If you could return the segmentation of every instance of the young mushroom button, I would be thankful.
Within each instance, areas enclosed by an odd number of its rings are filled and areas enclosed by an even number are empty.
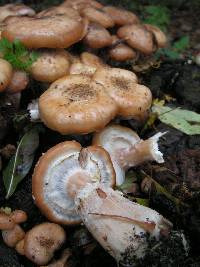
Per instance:
[[[109,121],[115,117],[118,108],[116,104],[105,91],[103,86],[83,75],[69,75],[58,80],[51,85],[49,89],[42,94],[39,99],[39,110],[41,119],[48,128],[59,132],[62,134],[66,134],[75,133],[84,134],[96,131],[102,129]]]
[[[95,183],[98,181],[108,186],[115,186],[115,173],[109,154],[103,149],[99,147],[93,146],[86,148],[82,148],[80,144],[74,141],[66,141],[55,146],[46,152],[39,160],[35,168],[32,180],[32,185],[33,197],[37,206],[38,206],[44,215],[51,221],[64,224],[76,224],[80,222],[80,218],[75,209],[74,199],[77,193],[88,183]]]

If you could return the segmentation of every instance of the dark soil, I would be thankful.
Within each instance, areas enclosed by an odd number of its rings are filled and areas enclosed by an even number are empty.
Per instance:
[[[165,267],[190,266],[196,267],[200,266],[199,252],[200,224],[200,136],[188,136],[179,131],[157,121],[155,126],[157,131],[169,131],[160,142],[159,146],[165,157],[165,163],[161,165],[153,163],[142,166],[134,170],[138,175],[142,169],[147,174],[167,189],[170,194],[179,199],[181,203],[178,209],[172,200],[150,188],[150,191],[146,195],[139,190],[138,195],[142,197],[148,197],[150,200],[150,207],[158,211],[167,218],[173,222],[175,230],[183,230],[190,244],[190,252],[186,260],[182,262],[173,261],[167,264],[162,258],[161,254],[156,255],[158,262],[152,261],[151,263],[145,262],[145,267]],[[163,98],[165,94],[169,94],[176,99],[174,104],[200,113],[200,67],[193,64],[188,64],[188,59],[175,61],[165,60],[158,69],[151,69],[144,74],[140,76],[141,81],[147,85],[151,90],[155,98]],[[71,260],[72,266],[80,267],[117,266],[115,262],[93,239],[84,227],[82,226],[75,228],[65,228],[69,238],[65,246],[73,248],[73,256]],[[5,95],[1,93],[0,100],[0,147],[4,147],[7,143],[15,145],[23,128],[26,124],[26,121],[16,129],[13,125],[13,118],[16,112],[21,112],[25,108],[32,98],[36,98],[42,91],[32,89],[40,88],[45,91],[45,86],[38,83],[32,83],[31,87],[22,94],[21,108],[19,111],[17,100],[10,99]],[[13,209],[21,209],[27,212],[28,216],[28,221],[22,225],[26,231],[35,225],[40,223],[46,220],[34,204],[32,199],[31,188],[31,177],[32,169],[29,174],[21,183],[14,194],[9,200],[5,200],[5,191],[2,178],[2,172],[0,172],[0,207],[9,207]],[[180,37],[182,33],[190,34],[193,48],[189,52],[195,55],[200,49],[199,45],[200,35],[198,23],[199,23],[199,11],[197,8],[193,13],[184,0],[179,6],[175,5],[172,10],[173,14],[173,20],[170,27],[170,35],[175,39]],[[45,133],[41,133],[40,138],[40,144],[35,161],[36,162],[41,154],[54,145],[64,140],[71,140],[75,139],[80,142],[84,147],[91,143],[91,135],[83,136],[62,136],[50,130],[45,129]],[[30,267],[36,266],[24,257],[17,255],[14,249],[7,248],[0,238],[0,267]],[[121,122],[122,124],[139,131],[141,130],[141,126],[130,120]],[[156,129],[150,129],[145,132],[143,137],[152,136]],[[41,5],[47,4],[51,4],[51,1],[44,1]],[[3,159],[3,167],[7,164],[7,160]],[[140,182],[138,182],[138,188],[140,188]],[[165,253],[162,250],[158,253]],[[124,1],[125,5],[129,1]],[[30,3],[34,4],[35,0]]]

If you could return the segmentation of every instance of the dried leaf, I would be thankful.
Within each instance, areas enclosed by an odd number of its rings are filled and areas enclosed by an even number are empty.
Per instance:
[[[175,128],[179,130],[188,135],[199,135],[200,133],[200,114],[197,113],[192,111],[182,109],[178,107],[172,108],[171,107],[154,104],[152,108],[153,113],[157,113],[158,115],[159,120],[166,124]]]
[[[27,174],[29,171],[32,165],[34,158],[34,154],[39,144],[39,138],[38,131],[35,129],[31,129],[33,130],[28,131],[21,139],[19,143],[15,154],[11,159],[8,164],[6,168],[3,172],[3,179],[7,194],[6,195],[7,200],[13,193],[14,193],[17,186]]]

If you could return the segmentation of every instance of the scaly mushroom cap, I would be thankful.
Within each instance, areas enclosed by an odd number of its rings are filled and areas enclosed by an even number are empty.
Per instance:
[[[124,9],[113,6],[107,6],[103,7],[103,9],[113,20],[116,25],[121,26],[129,24],[139,23],[139,18],[133,13],[129,11],[125,10]]]
[[[46,152],[40,159],[36,165],[32,179],[32,188],[33,194],[36,204],[47,218],[51,221],[66,224],[76,224],[80,222],[80,218],[75,209],[74,202],[74,198],[78,191],[88,183],[93,183],[98,181],[109,186],[113,186],[115,183],[115,174],[109,154],[104,149],[94,146],[95,147],[82,148],[79,143],[72,141],[66,141],[55,146]]]
[[[45,50],[41,52],[38,58],[32,65],[30,69],[30,72],[34,79],[43,82],[53,82],[66,75],[69,73],[70,61],[70,59],[67,52],[63,49],[59,49],[55,50]]]
[[[160,163],[164,162],[162,153],[159,150],[158,146],[158,142],[159,138],[164,134],[162,133],[158,133],[152,137],[146,140],[141,140],[137,133],[130,129],[129,128],[117,125],[110,125],[105,128],[100,132],[95,134],[93,140],[93,144],[103,147],[110,155],[115,169],[116,175],[116,184],[119,185],[123,183],[125,178],[125,172],[128,168],[136,166],[145,162],[154,160]]]
[[[117,34],[120,38],[124,39],[131,47],[136,49],[145,54],[151,54],[154,50],[153,36],[143,25],[139,24],[130,24],[132,25],[127,25],[123,26],[118,29]]]
[[[108,46],[110,46],[112,42],[112,39],[110,34],[104,27],[99,24],[95,23],[90,23],[88,29],[88,31],[86,35],[83,40],[85,44],[86,44],[91,48],[97,49],[102,48]]]
[[[101,25],[105,28],[109,28],[114,26],[114,22],[110,16],[105,12],[101,9],[99,9],[92,7],[87,7],[81,10],[81,14],[84,18],[85,17],[91,22],[97,23]]]
[[[60,226],[56,224],[52,223],[44,223],[36,226],[26,233],[24,241],[24,252],[26,257],[33,262],[38,265],[42,265],[46,264],[50,261],[53,256],[55,251],[60,248],[65,241],[66,239],[66,235],[64,229]]]
[[[119,61],[123,61],[135,59],[137,56],[137,54],[132,48],[125,44],[121,43],[122,44],[118,44],[109,50],[109,55],[112,60]]]
[[[117,112],[117,107],[115,103],[104,90],[103,86],[93,81],[88,77],[81,75],[69,75],[58,80],[51,85],[49,89],[42,94],[39,99],[39,110],[41,119],[47,127],[63,134],[77,133],[82,134],[93,132],[103,128],[112,118],[114,118]]]
[[[149,24],[144,24],[145,28],[149,31],[152,32],[155,38],[155,40],[157,44],[158,47],[161,48],[166,47],[167,43],[167,38],[163,31],[162,31],[157,27],[153,25]]]
[[[5,90],[11,81],[13,73],[13,69],[11,65],[8,61],[5,60],[0,58],[0,71],[1,69],[0,74],[0,92],[5,91]]]
[[[6,20],[6,24],[2,32],[2,37],[6,38],[10,41],[17,39],[21,41],[26,47],[31,48],[66,48],[79,41],[82,37],[85,26],[81,17],[78,19],[70,18],[72,17],[64,15],[59,15],[42,17],[42,18],[17,17]]]
[[[149,89],[142,85],[137,84],[137,79],[136,75],[132,72],[127,70],[116,68],[101,68],[96,71],[93,78],[97,83],[101,84],[105,87],[106,91],[115,101],[119,108],[118,113],[121,116],[129,118],[142,119],[146,116],[147,112],[151,105],[152,99],[151,93]]]
[[[35,11],[29,7],[25,5],[21,4],[6,4],[8,5],[0,6],[0,22],[2,22],[6,17],[11,16],[33,16],[35,15]]]
[[[6,90],[7,93],[12,94],[18,93],[22,91],[27,88],[27,86],[29,82],[29,78],[28,74],[25,71],[15,70],[13,72],[12,78]]]
[[[152,237],[159,239],[160,236],[165,235],[165,236],[169,235],[172,225],[171,223],[156,211],[133,202],[123,196],[121,192],[112,189],[99,184],[94,185],[88,184],[76,197],[76,203],[77,209],[85,225],[99,243],[115,258],[118,263],[122,263],[125,259],[127,264],[129,259],[140,258],[144,257],[147,244],[147,233]]]

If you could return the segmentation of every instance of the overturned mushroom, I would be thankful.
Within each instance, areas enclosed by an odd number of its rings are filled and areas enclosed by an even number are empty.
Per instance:
[[[17,39],[21,41],[26,47],[31,48],[66,48],[79,41],[83,37],[83,33],[85,30],[85,24],[83,19],[80,16],[79,19],[61,14],[57,14],[59,15],[40,17],[42,18],[32,17],[34,18],[24,17],[20,18],[16,17],[11,18],[6,20],[5,26],[2,32],[2,37],[6,38],[10,41]]]
[[[75,224],[80,222],[80,218],[75,209],[74,201],[74,197],[78,191],[88,183],[94,183],[98,181],[109,186],[114,186],[115,182],[115,174],[109,154],[103,149],[99,147],[93,146],[83,149],[79,143],[71,141],[67,141],[57,145],[46,152],[40,159],[35,168],[32,180],[32,186],[33,196],[37,205],[45,216],[51,221],[66,224]]]
[[[70,59],[68,53],[63,49],[59,49],[55,50],[45,50],[41,51],[39,56],[37,60],[33,63],[30,69],[30,72],[34,79],[39,81],[46,82],[53,82],[64,76],[68,74],[70,65]]]
[[[8,5],[0,6],[0,22],[1,22],[6,18],[9,16],[33,16],[35,15],[35,11],[31,8],[25,5],[21,4],[6,4]]]
[[[54,254],[54,252],[62,246],[66,239],[66,235],[64,229],[60,226],[56,224],[52,223],[44,223],[34,227],[26,233],[24,240],[24,253],[26,257],[38,265],[43,265],[48,263],[52,258]]]
[[[99,184],[93,185],[89,184],[77,194],[75,200],[77,211],[80,215],[83,222],[88,229],[101,245],[115,258],[117,262],[122,264],[135,259],[142,259],[145,255],[145,249],[147,245],[147,235],[154,237],[158,240],[162,235],[169,236],[172,224],[157,212],[149,208],[133,202],[122,196],[121,192],[115,191],[112,189]]]
[[[160,163],[164,162],[162,153],[158,150],[158,142],[159,138],[164,134],[162,133],[158,133],[152,137],[146,140],[141,140],[137,133],[130,129],[129,128],[117,125],[112,125],[107,127],[103,130],[95,135],[93,139],[93,144],[101,146],[110,154],[116,174],[116,184],[119,185],[123,183],[125,178],[125,172],[128,168],[136,166],[145,162],[154,160]]]
[[[11,64],[7,61],[3,59],[0,58],[0,70],[1,68],[0,77],[0,92],[5,91],[5,90],[11,81],[13,73],[13,70]]]
[[[104,87],[84,75],[69,75],[58,80],[51,85],[50,88],[41,95],[39,101],[39,110],[41,119],[45,124],[46,126],[63,134],[76,133],[80,133],[84,134],[102,129],[111,119],[115,117],[117,110],[117,105],[104,90]]]

